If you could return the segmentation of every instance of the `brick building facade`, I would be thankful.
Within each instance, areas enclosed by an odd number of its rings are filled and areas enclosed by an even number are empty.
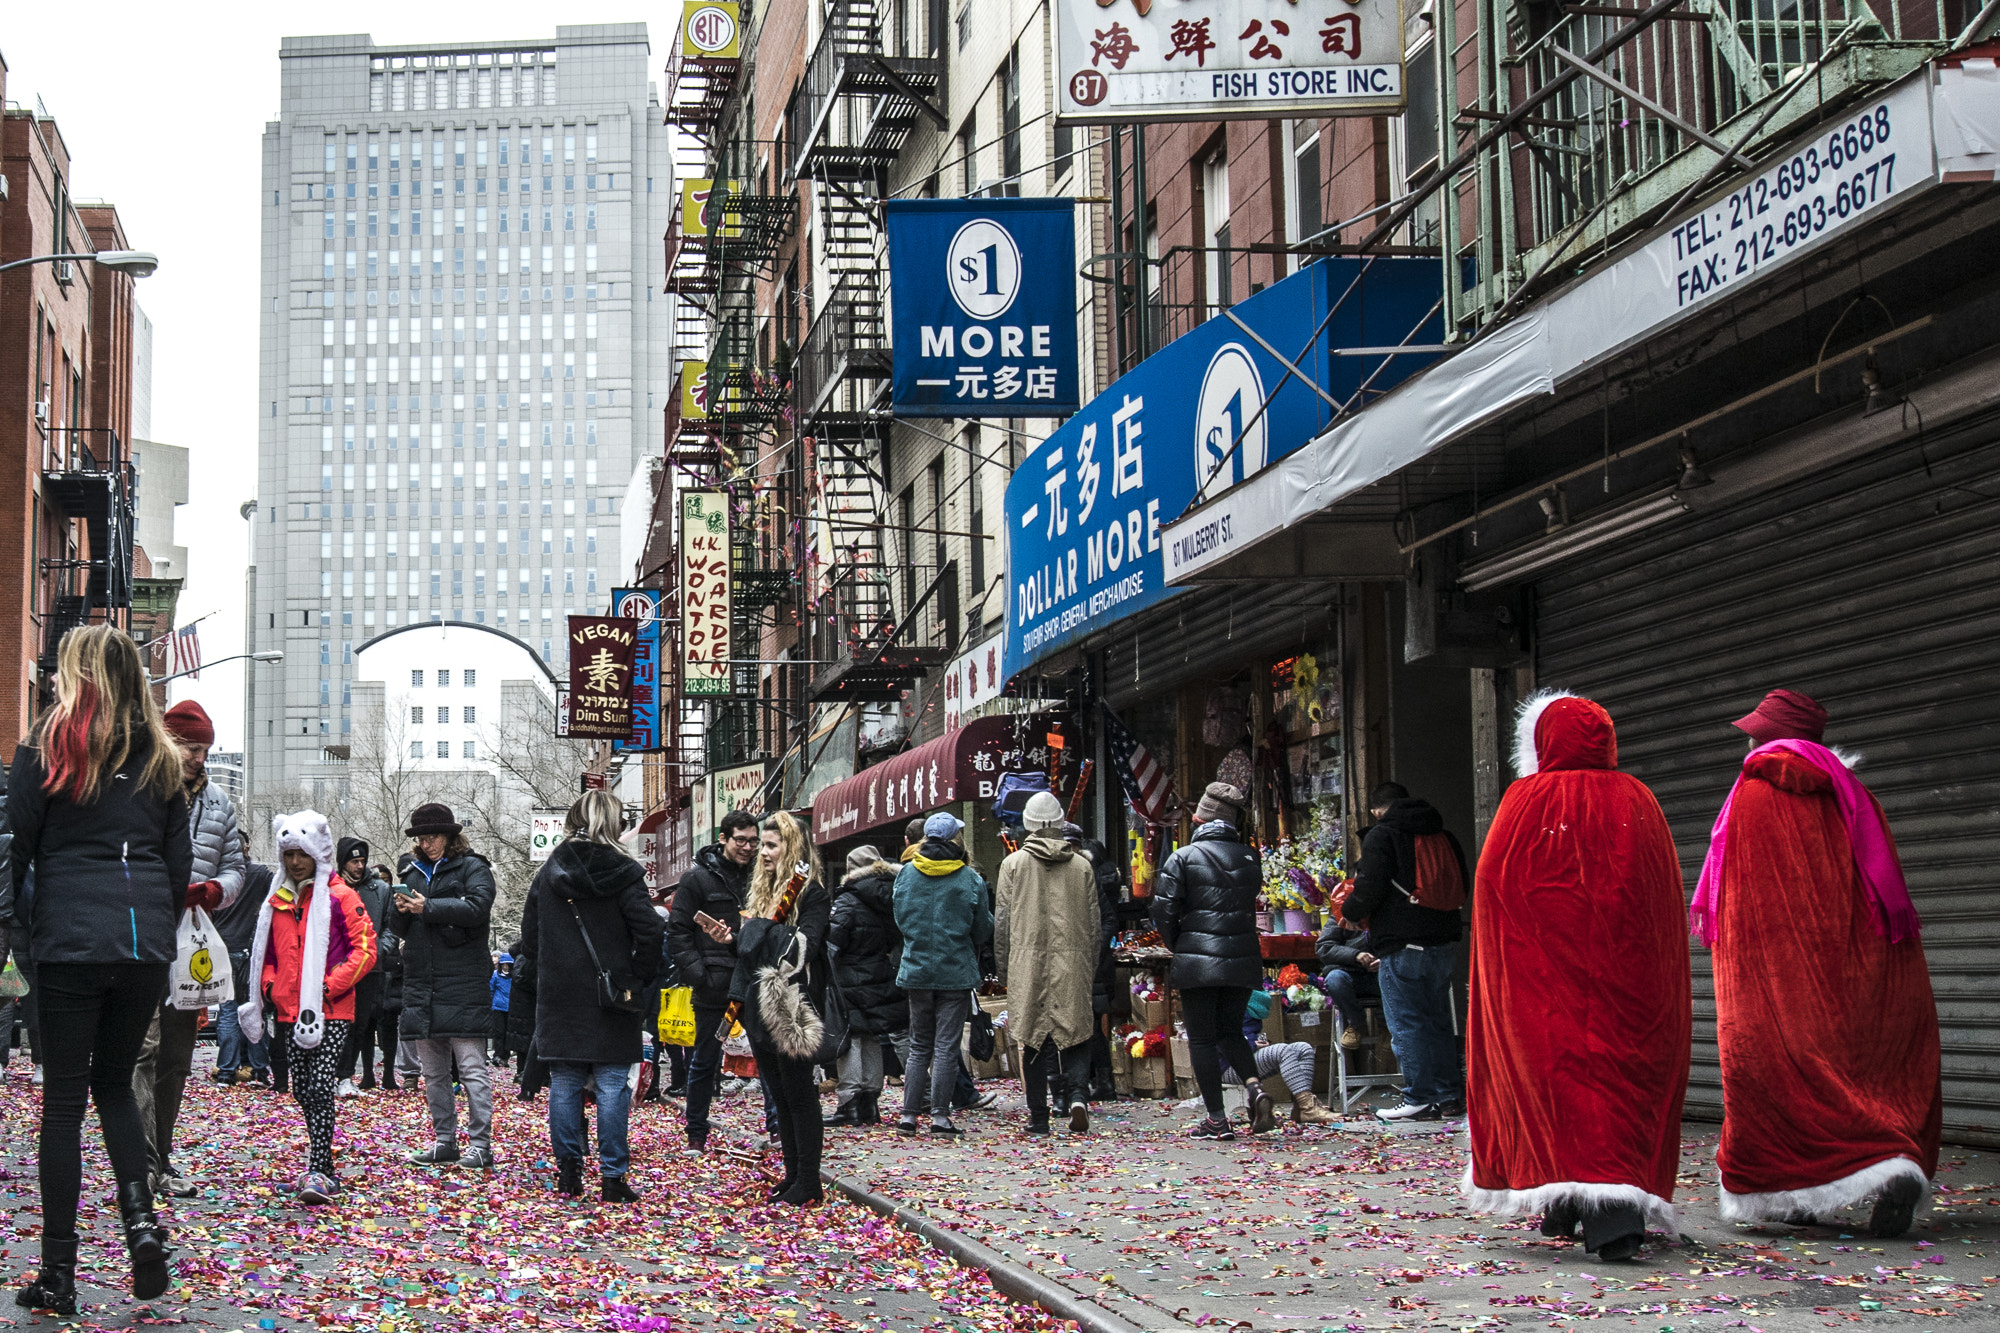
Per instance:
[[[12,534],[0,543],[0,662],[9,665],[0,695],[0,755],[7,758],[32,726],[60,634],[71,625],[107,618],[123,625],[131,582],[130,469],[125,454],[131,412],[132,278],[86,262],[30,265],[0,274],[0,533]],[[0,210],[0,264],[39,255],[124,247],[122,229],[111,205],[77,205],[69,193],[70,155],[53,117],[9,105],[0,119],[0,172],[8,183]],[[0,68],[0,100],[4,100],[4,68]]]

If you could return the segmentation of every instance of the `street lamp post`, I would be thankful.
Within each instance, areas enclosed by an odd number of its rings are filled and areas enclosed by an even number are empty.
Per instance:
[[[270,650],[261,652],[234,655],[203,664],[198,667],[166,676],[149,679],[148,685],[159,685],[194,673],[202,669],[237,660],[249,660],[268,663],[281,661],[285,654],[279,650]]]
[[[33,264],[52,262],[94,262],[113,271],[127,273],[136,278],[149,277],[158,267],[158,257],[150,252],[130,250],[112,250],[86,253],[69,253],[33,256],[0,264],[0,272]]]

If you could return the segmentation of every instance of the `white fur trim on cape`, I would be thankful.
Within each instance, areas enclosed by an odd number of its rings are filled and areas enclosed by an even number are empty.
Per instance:
[[[1532,776],[1539,771],[1535,734],[1540,717],[1557,700],[1581,697],[1568,690],[1546,689],[1532,694],[1520,704],[1517,711],[1515,744],[1513,758],[1514,767],[1518,777]]]
[[[1546,1213],[1552,1207],[1567,1203],[1583,1209],[1610,1204],[1621,1204],[1640,1207],[1650,1229],[1672,1235],[1678,1233],[1675,1205],[1634,1185],[1568,1181],[1553,1182],[1525,1190],[1483,1189],[1474,1184],[1474,1169],[1469,1162],[1460,1183],[1469,1206],[1475,1212],[1509,1216]]]
[[[1882,1160],[1826,1184],[1805,1189],[1736,1195],[1724,1189],[1720,1192],[1720,1213],[1725,1222],[1782,1221],[1800,1215],[1824,1217],[1872,1200],[1893,1181],[1904,1178],[1915,1180],[1924,1191],[1918,1209],[1928,1210],[1932,1185],[1918,1164],[1905,1156]]]

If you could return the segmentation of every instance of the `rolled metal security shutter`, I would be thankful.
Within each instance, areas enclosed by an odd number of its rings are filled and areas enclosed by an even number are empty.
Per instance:
[[[1945,1138],[1957,1143],[2000,1144],[2000,422],[1987,417],[1859,460],[1643,538],[1594,552],[1537,585],[1537,680],[1592,696],[1609,709],[1618,726],[1621,765],[1655,790],[1673,829],[1691,895],[1716,813],[1739,769],[1745,741],[1729,724],[1773,687],[1800,688],[1828,706],[1830,743],[1861,754],[1859,773],[1885,805],[1918,908],[1942,1025]],[[1694,1066],[1688,1098],[1690,1114],[1719,1118],[1722,1107],[1708,954],[1696,948]]]

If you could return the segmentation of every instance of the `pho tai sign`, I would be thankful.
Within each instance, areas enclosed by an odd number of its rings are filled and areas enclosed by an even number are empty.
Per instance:
[[[1404,105],[1402,8],[1399,0],[1067,0],[1056,0],[1058,120],[1066,123],[1393,114]]]
[[[681,491],[680,584],[682,603],[682,692],[689,697],[728,695],[731,687],[731,599],[727,494],[716,490]]]

